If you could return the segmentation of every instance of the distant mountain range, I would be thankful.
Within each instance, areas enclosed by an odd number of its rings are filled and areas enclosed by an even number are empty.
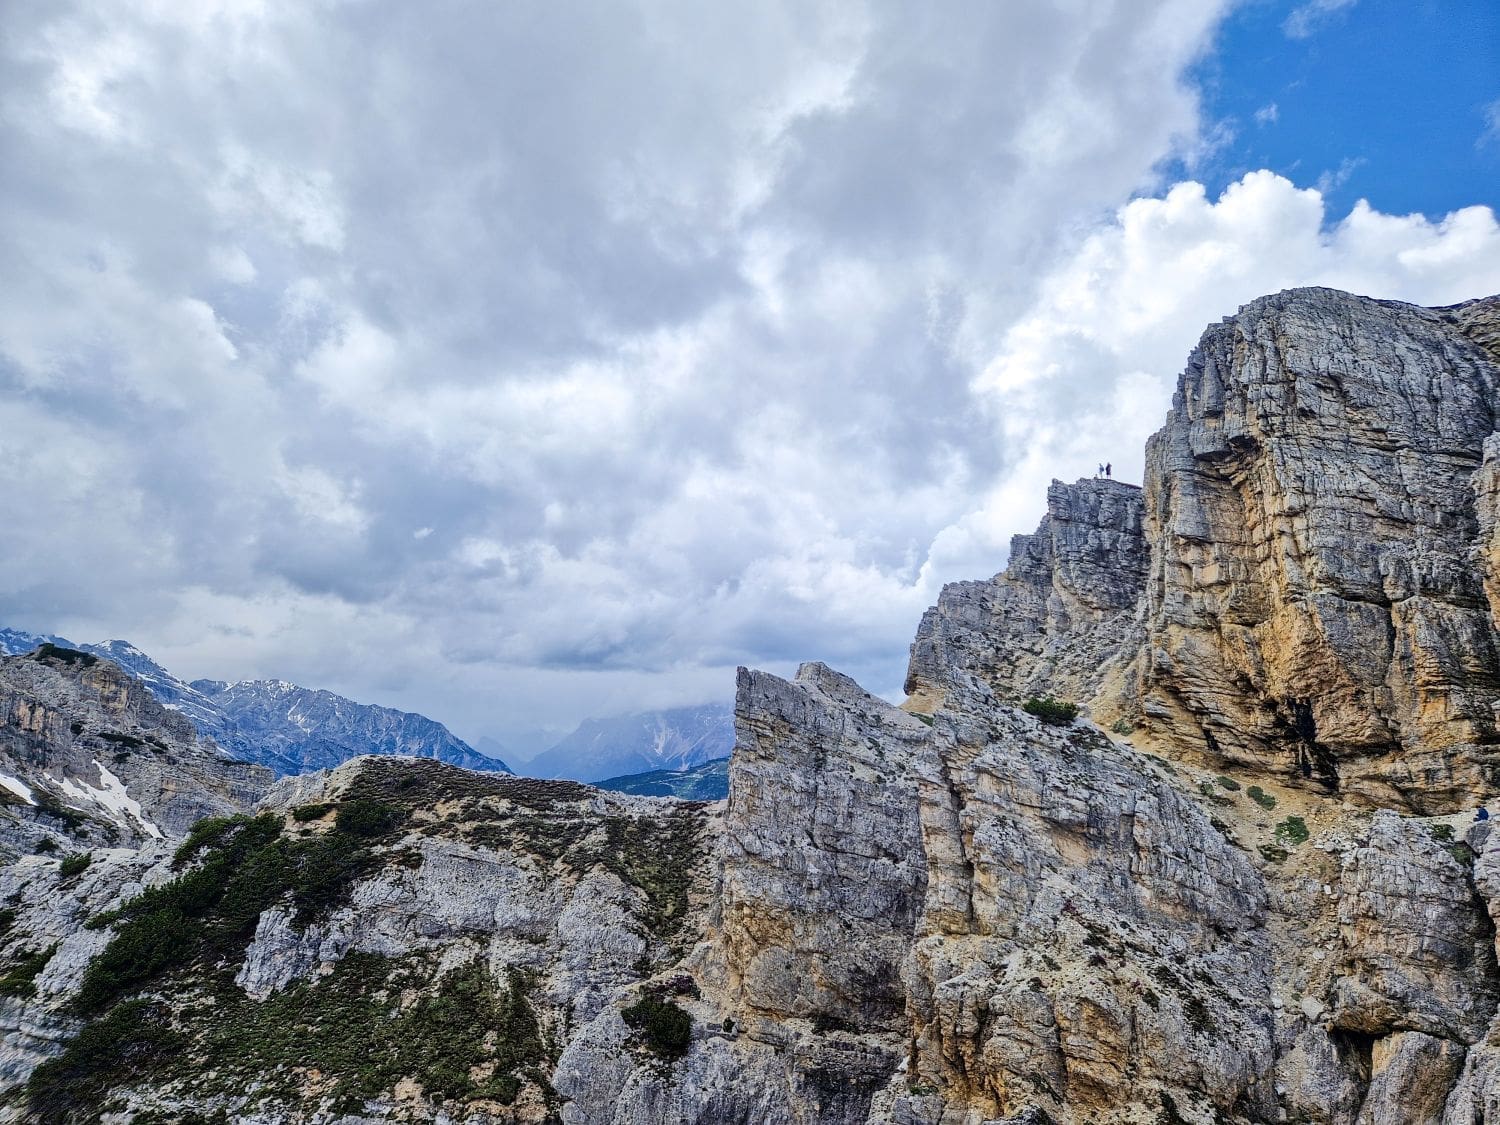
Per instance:
[[[112,640],[99,644],[77,644],[62,637],[0,628],[0,655],[23,655],[45,643],[85,652],[112,661],[145,686],[156,700],[190,720],[197,730],[235,758],[269,767],[278,777],[332,767],[361,754],[402,755],[430,758],[475,770],[514,772],[494,751],[502,748],[491,738],[480,739],[484,754],[451,733],[443,724],[421,715],[355,702],[341,696],[279,680],[257,680],[234,683],[209,679],[184,682],[128,641]],[[678,779],[642,781],[647,788],[621,791],[683,796],[703,779],[682,772],[729,756],[734,746],[733,709],[726,703],[584,720],[574,731],[525,763],[521,770],[530,777],[611,783],[640,775],[671,774]]]
[[[715,759],[728,758],[734,747],[733,708],[727,704],[712,704],[583,721],[571,734],[525,764],[523,772],[532,777],[590,782],[653,771],[681,771]]]
[[[474,770],[512,772],[501,759],[480,754],[438,722],[421,715],[353,701],[332,693],[275,680],[244,681],[232,684],[214,680],[182,681],[127,641],[113,640],[100,644],[76,644],[60,637],[0,628],[0,655],[21,655],[47,643],[109,659],[142,683],[160,703],[188,718],[200,732],[238,759],[270,767],[278,777],[331,767],[363,754],[403,755],[435,759]]]
[[[659,770],[602,780],[594,783],[599,788],[642,796],[675,797],[688,800],[720,800],[728,797],[728,758],[719,758],[682,771]]]

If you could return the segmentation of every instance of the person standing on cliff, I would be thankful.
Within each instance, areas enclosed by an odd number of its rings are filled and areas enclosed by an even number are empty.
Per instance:
[[[1112,467],[1111,463],[1106,463],[1104,466],[1104,474],[1106,478],[1110,478],[1112,475]]]

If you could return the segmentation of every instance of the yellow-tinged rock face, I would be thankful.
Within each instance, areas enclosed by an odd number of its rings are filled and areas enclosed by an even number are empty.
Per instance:
[[[1052,484],[1048,514],[1035,535],[1016,537],[1007,570],[991,581],[950,584],[918,629],[907,684],[913,710],[933,712],[955,678],[971,677],[1011,703],[1046,694],[1088,705],[1095,720],[1159,740],[1176,755],[1255,769],[1362,801],[1437,813],[1469,804],[1500,783],[1492,748],[1500,738],[1493,704],[1500,696],[1500,438],[1491,440],[1500,406],[1500,298],[1434,311],[1322,290],[1299,290],[1261,299],[1206,333],[1184,371],[1167,423],[1148,444],[1144,489],[1098,480]]]

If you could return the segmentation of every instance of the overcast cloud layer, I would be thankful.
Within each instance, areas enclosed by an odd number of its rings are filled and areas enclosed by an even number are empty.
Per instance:
[[[604,5],[330,2],[112,3],[13,0],[0,16],[0,625],[133,640],[182,675],[281,677],[431,714],[470,738],[615,711],[728,697],[737,663],[780,669],[817,657],[894,693],[917,618],[945,580],[994,573],[1013,533],[1035,525],[1047,479],[1085,474],[1101,459],[1138,473],[1141,443],[1165,413],[1172,381],[1203,325],[1264,291],[1313,282],[1434,304],[1500,290],[1500,231],[1484,207],[1431,221],[1370,212],[1327,216],[1317,192],[1256,172],[1213,201],[1196,184],[1160,184],[1152,169],[1199,152],[1212,132],[1182,74],[1207,49],[1222,6],[1195,0],[909,6],[626,2]]]

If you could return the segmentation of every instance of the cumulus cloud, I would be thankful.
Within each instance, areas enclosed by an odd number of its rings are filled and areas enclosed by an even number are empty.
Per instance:
[[[1309,0],[1294,9],[1283,23],[1283,30],[1287,37],[1293,39],[1308,39],[1329,24],[1340,14],[1355,6],[1358,0]]]
[[[1250,176],[1219,200],[1157,182],[1155,168],[1212,146],[1184,73],[1207,47],[1224,5],[1178,0],[1060,6],[966,4],[917,13],[884,3],[725,7],[655,0],[579,9],[547,4],[154,3],[126,6],[19,0],[0,15],[0,132],[9,158],[0,183],[0,522],[0,622],[91,638],[124,634],[187,675],[275,675],[437,715],[467,736],[728,695],[737,662],[786,670],[800,658],[824,658],[894,692],[914,622],[942,581],[996,570],[1010,534],[1034,522],[1046,477],[1128,462],[1201,324],[1268,287],[1319,280],[1423,299],[1484,288],[1494,217],[1476,209],[1434,224],[1359,209],[1328,228],[1318,193]]]
[[[974,383],[1010,442],[1028,449],[1028,458],[1008,475],[1005,491],[959,526],[1004,526],[1016,491],[1036,497],[1064,464],[1081,476],[1099,461],[1111,460],[1128,479],[1139,479],[1143,441],[1160,425],[1183,360],[1205,326],[1257,296],[1296,286],[1323,285],[1386,298],[1437,306],[1500,291],[1500,226],[1488,207],[1468,207],[1434,222],[1420,215],[1385,215],[1361,201],[1343,218],[1328,215],[1322,195],[1264,170],[1248,174],[1213,200],[1197,182],[1178,183],[1162,197],[1135,199],[1048,274],[1034,307],[1017,319],[999,352]]]

